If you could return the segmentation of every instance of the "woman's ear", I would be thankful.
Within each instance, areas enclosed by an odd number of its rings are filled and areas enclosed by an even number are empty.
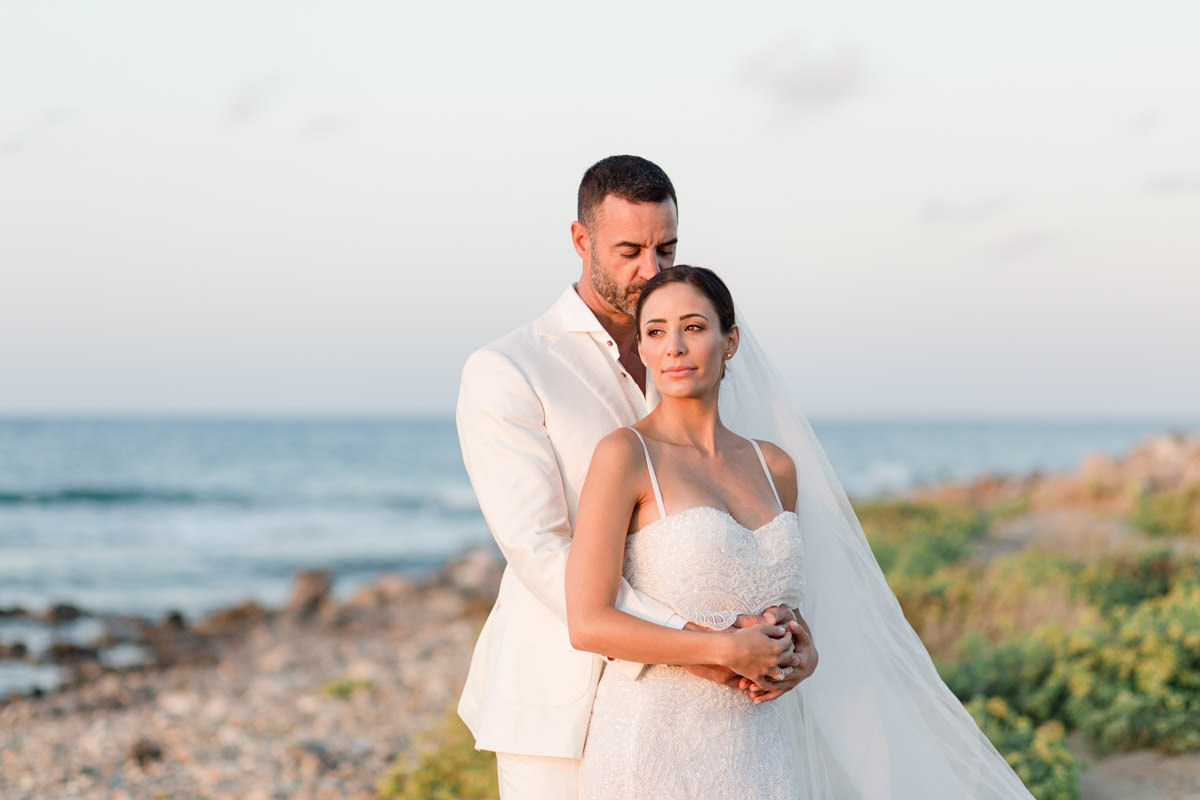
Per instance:
[[[737,351],[740,340],[740,332],[738,327],[734,325],[727,335],[726,359],[731,358]]]

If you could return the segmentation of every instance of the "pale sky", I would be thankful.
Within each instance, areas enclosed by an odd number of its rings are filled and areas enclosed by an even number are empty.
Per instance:
[[[1200,416],[1200,4],[1193,2],[873,2],[643,3],[559,3],[209,2],[3,3],[0,15],[0,413],[450,413],[467,353],[543,311],[580,272],[568,235],[579,176],[598,158],[627,151],[653,159],[671,175],[680,197],[680,262],[710,266],[726,278],[745,317],[794,382],[799,403],[813,415]]]

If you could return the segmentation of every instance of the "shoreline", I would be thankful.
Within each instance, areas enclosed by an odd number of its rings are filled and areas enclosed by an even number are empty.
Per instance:
[[[145,647],[145,664],[105,666],[98,648],[86,641],[61,650],[72,675],[59,690],[0,698],[0,797],[15,800],[58,798],[224,797],[251,800],[286,798],[376,798],[375,784],[400,755],[409,758],[421,751],[423,737],[453,712],[479,628],[495,598],[503,565],[496,549],[486,547],[472,550],[419,577],[386,572],[342,600],[327,570],[300,571],[293,576],[290,598],[276,609],[248,603],[226,607],[191,622],[178,615],[134,622],[124,639],[107,631],[107,647]],[[980,564],[1028,550],[1086,560],[1154,550],[1200,553],[1200,436],[1156,436],[1120,458],[1094,455],[1068,474],[985,477],[916,491],[897,503],[968,506],[995,518],[988,536],[976,543],[969,558]],[[1089,767],[1081,779],[1084,800],[1148,800],[1200,796],[1200,752],[1170,757],[1142,749],[1101,757],[1073,733],[1071,748]],[[86,610],[59,605],[39,616],[9,614],[33,624],[85,625]],[[1156,498],[1191,497],[1190,516],[1147,514]],[[1157,533],[1146,524],[1178,525]]]
[[[420,580],[385,574],[341,604],[333,599],[328,572],[298,572],[289,602],[275,611],[248,604],[219,611],[187,627],[156,626],[155,662],[124,669],[108,669],[93,659],[80,659],[71,680],[57,691],[0,699],[0,796],[13,800],[40,800],[48,796],[80,798],[223,797],[265,800],[276,798],[373,798],[374,784],[398,754],[410,751],[424,730],[441,720],[456,700],[478,629],[495,596],[501,570],[499,559],[486,549],[473,550]]]

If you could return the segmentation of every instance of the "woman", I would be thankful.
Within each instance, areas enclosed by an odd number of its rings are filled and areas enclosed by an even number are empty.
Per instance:
[[[697,625],[720,629],[730,626],[739,612],[759,613],[775,604],[800,605],[802,589],[802,542],[795,517],[796,479],[792,461],[777,446],[745,440],[722,426],[717,404],[725,363],[736,352],[739,338],[727,289],[711,271],[683,267],[666,270],[644,289],[638,308],[639,350],[663,398],[657,408],[633,427],[620,429],[598,443],[581,497],[567,571],[567,605],[572,644],[578,648],[653,664],[721,664],[765,687],[782,674],[792,643],[784,628],[761,624],[727,634],[670,630],[615,610],[614,604],[623,568],[629,582]],[[780,704],[754,704],[745,694],[693,676],[681,668],[655,666],[638,682],[608,670],[597,692],[581,773],[584,797],[694,796],[701,787],[711,797],[794,797],[789,748],[778,746],[786,724]]]
[[[645,285],[637,310],[640,353],[663,401],[632,428],[617,430],[598,444],[584,487],[567,569],[567,606],[572,642],[577,648],[657,665],[720,663],[767,689],[789,656],[791,641],[782,627],[759,625],[728,633],[667,629],[618,612],[613,606],[620,576],[706,629],[726,629],[738,613],[756,613],[776,603],[803,607],[823,661],[798,691],[758,704],[742,692],[702,680],[675,666],[652,666],[636,681],[606,670],[597,693],[581,768],[581,798],[1028,798],[1028,792],[945,687],[887,588],[844,497],[806,426],[796,426],[765,363],[747,365],[757,385],[739,387],[735,416],[748,422],[770,421],[797,461],[776,445],[738,437],[722,423],[724,366],[743,343],[727,287],[709,270],[681,266],[665,270]]]

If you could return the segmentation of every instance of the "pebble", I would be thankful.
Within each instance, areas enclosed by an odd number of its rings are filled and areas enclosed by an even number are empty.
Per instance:
[[[463,681],[480,622],[478,604],[461,602],[442,575],[434,592],[398,576],[381,578],[369,604],[360,601],[349,615],[303,614],[300,609],[336,606],[327,591],[308,595],[322,598],[284,615],[245,605],[196,623],[196,629],[232,631],[209,660],[189,659],[166,667],[106,672],[44,697],[0,700],[0,798],[11,800],[140,798],[270,800],[278,798],[368,798],[396,755],[413,747],[426,727],[438,725],[452,709]],[[342,700],[326,688],[349,679],[370,682]],[[475,581],[485,572],[477,555],[471,567],[461,569]]]

